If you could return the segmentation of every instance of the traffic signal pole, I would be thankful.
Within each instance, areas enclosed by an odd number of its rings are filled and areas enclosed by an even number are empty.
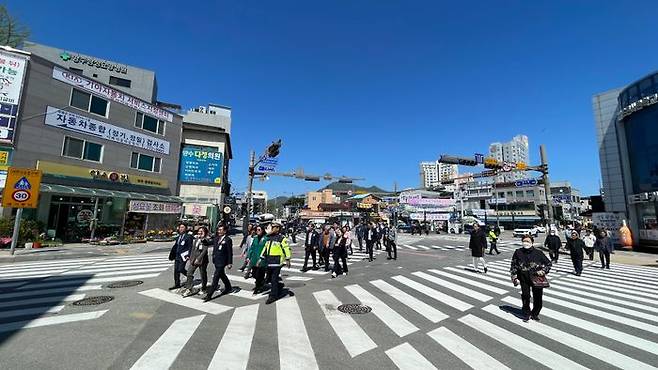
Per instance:
[[[545,147],[542,143],[540,146],[540,153],[542,178],[544,183],[544,186],[546,202],[548,227],[550,230],[550,226],[553,222],[553,215],[552,198],[550,188],[550,183],[548,175],[548,166],[546,152]]]

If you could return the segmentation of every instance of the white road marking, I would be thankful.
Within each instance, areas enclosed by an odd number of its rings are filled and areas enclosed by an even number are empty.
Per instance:
[[[48,289],[38,290],[20,291],[16,292],[6,293],[0,294],[0,299],[4,299],[24,297],[31,297],[41,295],[53,294],[58,293],[68,293],[72,294],[87,291],[94,290],[98,290],[102,289],[102,285],[85,285],[85,286],[65,288]]]
[[[406,247],[406,248],[414,250],[418,250],[419,249],[415,247],[408,244],[403,244],[402,246]]]
[[[292,297],[276,301],[277,321],[277,331],[279,347],[280,369],[289,369],[293,370],[302,369],[318,369],[318,367],[310,341],[306,330],[301,312],[295,297]]]
[[[57,313],[62,310],[66,306],[62,305],[54,306],[51,307],[45,306],[34,308],[22,308],[14,310],[0,311],[0,318],[4,319],[6,318],[26,316],[41,315],[51,313]]]
[[[588,369],[580,365],[533,342],[477,317],[470,314],[458,319],[458,320],[479,332],[492,338],[511,349],[528,356],[539,363],[554,369]]]
[[[199,315],[174,321],[169,327],[156,341],[138,360],[131,368],[134,370],[142,369],[146,370],[157,369],[168,369],[174,362],[206,315]]]
[[[389,284],[382,280],[375,280],[370,282],[370,283],[398,301],[410,308],[430,321],[436,323],[448,318],[448,316],[440,311],[429,305],[406,293],[394,286]]]
[[[465,311],[473,307],[473,306],[467,303],[422,284],[407,278],[403,276],[394,276],[393,279],[401,283],[442,303],[452,307],[460,311]]]
[[[427,333],[431,338],[473,369],[478,370],[488,370],[492,369],[503,370],[509,368],[475,346],[468,341],[460,337],[445,327],[441,327]]]
[[[0,302],[0,308],[7,307],[20,306],[29,305],[44,304],[64,302],[70,302],[79,300],[84,298],[86,294],[72,294],[70,295],[63,295],[47,297],[21,300],[15,300],[4,302]]]
[[[191,297],[183,298],[181,295],[162,290],[162,289],[157,288],[139,292],[139,294],[149,297],[167,302],[189,308],[215,315],[217,315],[230,310],[234,308],[227,306],[212,302],[203,302],[202,300]]]
[[[586,304],[595,307],[596,309],[601,308],[609,310],[655,322],[658,322],[658,316],[650,314],[613,305],[600,301],[581,297],[565,293],[552,289],[548,289],[543,292],[546,294],[553,295],[575,301],[581,304]],[[607,301],[609,301],[606,297],[601,297]],[[544,296],[545,299],[550,297]],[[593,311],[593,308],[589,309]]]
[[[376,316],[397,335],[401,337],[405,336],[418,330],[419,329],[383,302],[358,285],[355,284],[344,287],[363,304],[372,307],[372,313]]]
[[[33,320],[9,323],[0,325],[0,332],[14,331],[29,328],[48,326],[80,321],[91,320],[99,318],[109,310],[103,310],[101,311],[95,311],[75,314],[61,315],[39,318]]]
[[[246,369],[248,362],[257,320],[259,304],[252,305],[236,308],[210,363],[207,369]]]
[[[384,352],[398,368],[402,370],[426,370],[437,369],[432,364],[409,344],[406,342]]]
[[[444,280],[432,275],[427,274],[423,272],[415,272],[411,274],[441,286],[452,290],[467,296],[483,302],[490,301],[492,297],[454,283]]]
[[[447,272],[435,269],[430,269],[429,272],[456,280],[461,282],[467,284],[477,287],[481,289],[487,290],[500,295],[509,293],[508,291],[475,281],[468,279],[464,279],[463,277],[448,273]]]
[[[635,369],[656,369],[656,368],[612,350],[593,343],[571,334],[537,322],[528,323],[524,323],[513,315],[502,312],[498,307],[490,305],[483,308],[483,310],[528,330],[533,334],[540,334],[568,347],[579,351],[588,355],[594,354],[597,359],[619,368],[632,370]]]
[[[377,347],[377,345],[356,322],[351,316],[340,313],[337,308],[341,303],[329,289],[324,291],[314,292],[313,295],[320,306],[327,320],[352,358]]]

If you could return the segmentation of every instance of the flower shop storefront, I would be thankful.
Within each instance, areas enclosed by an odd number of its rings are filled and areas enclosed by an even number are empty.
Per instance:
[[[53,184],[41,184],[41,197],[38,209],[26,210],[23,217],[36,219],[44,223],[47,239],[59,239],[64,242],[84,242],[102,240],[107,238],[126,239],[144,239],[151,232],[166,234],[170,230],[174,229],[182,211],[181,199],[173,196],[61,185]]]

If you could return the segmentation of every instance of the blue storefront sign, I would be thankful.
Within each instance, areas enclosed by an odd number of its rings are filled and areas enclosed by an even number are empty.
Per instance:
[[[213,184],[220,185],[222,180],[222,153],[215,148],[202,147],[189,145],[183,145],[180,167],[180,181],[183,183]]]

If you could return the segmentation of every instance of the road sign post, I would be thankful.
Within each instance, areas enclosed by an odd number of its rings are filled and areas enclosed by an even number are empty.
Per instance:
[[[23,208],[37,208],[42,174],[41,170],[9,167],[5,187],[3,192],[2,203],[3,207],[10,208],[17,208],[12,236],[11,249],[11,254],[14,255],[19,236],[20,224]]]

